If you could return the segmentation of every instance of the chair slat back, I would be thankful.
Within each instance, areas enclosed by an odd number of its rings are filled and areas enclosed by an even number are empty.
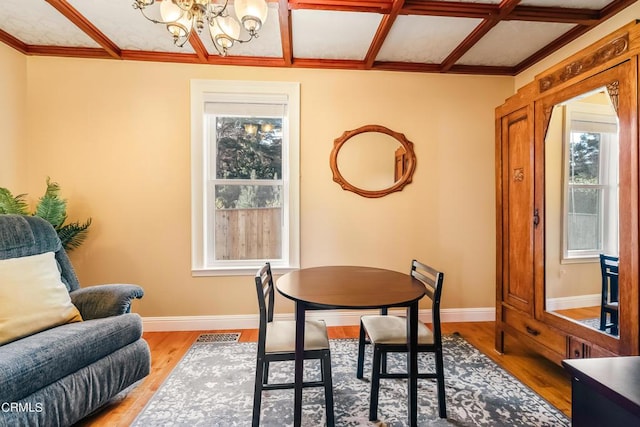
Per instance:
[[[619,265],[619,257],[611,256],[600,254],[600,261],[602,277],[603,303],[618,302],[618,287]]]
[[[419,261],[413,259],[411,266],[411,276],[421,281],[424,285],[426,289],[426,294],[428,298],[432,300],[432,309],[433,331],[437,340],[441,340],[440,311],[440,306],[443,282],[444,278],[444,273],[439,271],[434,268]]]
[[[255,281],[258,300],[260,321],[259,324],[259,341],[264,342],[264,338],[266,335],[266,329],[267,323],[273,321],[274,311],[274,302],[275,298],[274,291],[274,284],[270,264],[271,263],[267,262],[258,271],[255,276]]]

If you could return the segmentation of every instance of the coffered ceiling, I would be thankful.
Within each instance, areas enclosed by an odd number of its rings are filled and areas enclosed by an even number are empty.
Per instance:
[[[176,47],[165,26],[148,21],[132,6],[133,0],[1,0],[0,5],[0,41],[27,55],[39,55],[227,65],[353,69],[501,75],[515,75],[630,5],[637,0],[446,0],[269,0],[267,20],[256,39],[247,44],[236,44],[225,58],[218,55],[206,30],[198,36],[195,32],[182,48]]]

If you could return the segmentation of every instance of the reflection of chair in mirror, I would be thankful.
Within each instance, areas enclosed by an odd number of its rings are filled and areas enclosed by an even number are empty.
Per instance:
[[[600,261],[602,277],[602,292],[601,301],[600,330],[605,331],[609,328],[612,335],[618,335],[618,308],[619,304],[618,299],[618,272],[619,258],[617,257],[600,254]]]

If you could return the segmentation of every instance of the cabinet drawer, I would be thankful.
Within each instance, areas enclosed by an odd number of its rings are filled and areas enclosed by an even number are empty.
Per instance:
[[[589,358],[612,357],[616,356],[616,354],[608,350],[584,340],[573,336],[568,336],[568,358]]]
[[[567,357],[571,359],[575,359],[588,357],[588,348],[582,340],[577,339],[574,337],[569,337],[568,342],[569,340],[568,347],[568,352]]]
[[[562,355],[566,354],[567,350],[567,343],[566,336],[560,331],[545,325],[529,317],[525,314],[519,312],[505,307],[503,310],[503,323],[507,324],[519,332],[525,335],[551,350]]]
[[[613,357],[618,356],[617,354],[608,350],[603,348],[596,345],[591,345],[590,348],[589,353],[589,357],[594,358],[609,357]]]

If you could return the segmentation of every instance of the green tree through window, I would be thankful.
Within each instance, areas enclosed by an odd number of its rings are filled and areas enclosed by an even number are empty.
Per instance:
[[[216,117],[216,178],[234,180],[276,180],[282,176],[282,118],[266,118]],[[280,206],[280,190],[278,186],[251,185],[223,185],[216,187],[216,205],[217,209],[232,208],[265,207]]]

